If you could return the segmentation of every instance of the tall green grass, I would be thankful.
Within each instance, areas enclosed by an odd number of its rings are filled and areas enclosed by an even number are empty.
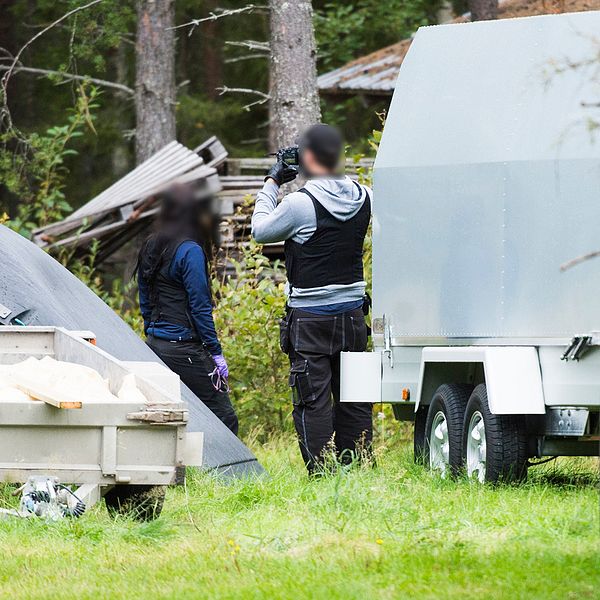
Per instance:
[[[600,587],[600,554],[598,500],[598,461],[593,459],[565,459],[531,469],[528,482],[519,486],[481,487],[465,480],[443,481],[413,464],[408,444],[396,435],[378,450],[378,467],[341,470],[321,479],[307,478],[294,440],[286,436],[254,449],[271,475],[257,479],[226,481],[210,474],[195,472],[188,479],[187,488],[170,488],[162,517],[152,523],[139,523],[125,518],[111,519],[100,505],[78,520],[47,523],[37,520],[0,522],[0,598],[48,598],[60,596],[87,598],[434,598],[597,598]],[[15,502],[4,489],[0,505]]]

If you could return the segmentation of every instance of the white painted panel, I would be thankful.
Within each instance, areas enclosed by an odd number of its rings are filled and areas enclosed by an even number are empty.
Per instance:
[[[184,464],[187,466],[193,466],[202,467],[204,436],[204,432],[186,432],[185,439]]]
[[[565,361],[560,359],[566,347],[549,347],[539,348],[539,355],[546,406],[571,406],[600,407],[600,347],[595,347],[588,350],[579,361]]]
[[[545,414],[545,409],[540,367],[536,348],[530,347],[493,347],[485,349],[485,359],[484,364],[488,397],[491,412],[495,414]]]
[[[180,381],[180,377],[164,365],[157,362],[137,361],[123,361],[123,365],[137,376],[147,381],[163,392],[167,394],[172,401],[181,401]]]
[[[341,352],[340,398],[342,402],[371,402],[375,403],[381,401],[381,383],[382,379],[381,360],[381,352]]]
[[[374,167],[373,241],[373,316],[385,317],[393,338],[510,338],[523,345],[517,338],[568,338],[600,328],[600,278],[593,260],[562,273],[559,265],[597,248],[600,213],[600,145],[586,127],[590,109],[584,105],[597,96],[591,72],[569,69],[556,76],[551,75],[563,61],[584,63],[597,53],[596,38],[600,29],[600,11],[420,28],[403,63]]]

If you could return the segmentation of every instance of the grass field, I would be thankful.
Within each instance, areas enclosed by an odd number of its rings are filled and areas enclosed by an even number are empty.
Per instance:
[[[483,487],[464,481],[443,481],[413,465],[408,443],[395,437],[380,449],[377,469],[355,468],[316,481],[306,478],[294,441],[286,437],[254,450],[272,476],[261,480],[225,482],[207,474],[196,474],[188,480],[187,497],[184,488],[170,489],[161,519],[143,524],[123,518],[112,520],[100,505],[78,520],[50,523],[14,520],[0,522],[0,597],[5,598],[358,598],[598,598],[600,593],[600,565],[598,463],[595,459],[572,459],[530,469],[529,482],[518,487]],[[0,491],[0,506],[12,502],[7,489]]]

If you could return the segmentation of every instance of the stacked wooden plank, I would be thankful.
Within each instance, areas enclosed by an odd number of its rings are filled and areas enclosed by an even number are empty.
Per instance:
[[[235,254],[241,246],[250,242],[250,221],[256,195],[264,183],[264,175],[241,175],[225,175],[220,177],[222,189],[217,195],[221,208],[221,213],[223,218],[221,226],[221,248],[227,254]]]

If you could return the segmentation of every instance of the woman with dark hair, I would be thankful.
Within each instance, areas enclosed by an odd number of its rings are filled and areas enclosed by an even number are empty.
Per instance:
[[[136,269],[139,288],[139,300],[148,344],[170,369],[177,373],[181,379],[235,435],[238,430],[238,420],[228,394],[228,368],[215,329],[212,312],[213,308],[209,272],[209,260],[212,254],[212,242],[216,223],[209,203],[195,198],[192,190],[186,186],[177,186],[162,195],[157,230],[146,239],[139,253]]]

